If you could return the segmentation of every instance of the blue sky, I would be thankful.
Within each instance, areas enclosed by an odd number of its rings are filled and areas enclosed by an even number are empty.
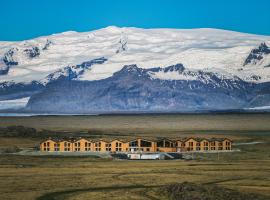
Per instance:
[[[270,35],[270,0],[168,0],[1,0],[0,23],[0,40],[21,40],[70,30],[81,31],[87,31],[105,27],[110,25],[123,26],[129,26],[145,28],[218,28],[258,34]]]

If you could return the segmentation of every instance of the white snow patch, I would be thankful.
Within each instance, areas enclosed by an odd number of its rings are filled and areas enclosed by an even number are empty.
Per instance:
[[[174,71],[170,72],[158,71],[160,72],[153,72],[149,73],[151,77],[155,79],[168,80],[197,80],[197,77],[196,76],[192,76],[188,74],[184,73],[179,73],[178,71]]]
[[[31,97],[27,97],[18,99],[10,100],[6,100],[0,101],[0,110],[7,109],[12,109],[10,108],[15,109],[22,108],[26,106],[30,98]]]
[[[246,108],[248,110],[270,110],[270,106],[262,106],[258,107]]]

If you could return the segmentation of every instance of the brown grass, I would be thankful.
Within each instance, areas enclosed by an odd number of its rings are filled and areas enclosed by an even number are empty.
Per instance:
[[[129,133],[149,131],[159,133],[163,133],[164,131],[172,133],[182,131],[214,131],[218,130],[243,131],[261,131],[270,130],[270,114],[207,114],[195,115],[189,114],[191,115],[132,115],[100,116],[46,116],[24,117],[0,117],[0,126],[19,125],[41,129],[64,130],[86,130],[90,129],[105,130],[109,130],[112,132],[129,134]]]
[[[263,194],[270,197],[270,139],[268,129],[270,125],[264,121],[269,120],[269,116],[255,119],[259,116],[249,116],[245,119],[238,120],[237,115],[229,119],[225,119],[223,129],[215,129],[221,127],[224,117],[216,118],[213,123],[210,117],[196,117],[191,120],[187,119],[182,122],[183,117],[171,116],[163,122],[164,116],[155,116],[151,119],[144,117],[117,117],[112,120],[110,115],[104,118],[72,117],[50,117],[10,119],[11,118],[0,119],[0,125],[18,124],[33,127],[40,128],[64,130],[65,129],[74,130],[80,128],[101,130],[112,137],[120,135],[128,137],[136,135],[161,136],[177,136],[196,133],[200,135],[209,136],[213,135],[234,137],[239,140],[263,141],[267,143],[253,145],[239,146],[242,152],[220,154],[218,160],[217,154],[196,155],[197,160],[191,161],[116,161],[87,157],[38,157],[7,155],[0,155],[0,199],[14,199],[22,200],[37,199],[42,200],[47,199],[74,199],[78,200],[87,199],[163,199],[156,192],[160,186],[178,182],[192,182],[204,184],[217,185],[245,193]],[[38,139],[24,138],[0,138],[0,147],[15,145],[23,148],[32,147],[40,141]],[[194,131],[205,122],[209,123],[208,131]],[[238,125],[242,131],[227,131],[231,129],[235,129],[240,120],[242,124]],[[252,124],[251,120],[256,120],[257,125]],[[202,122],[195,123],[199,118]],[[202,126],[207,130],[206,123]],[[245,130],[244,125],[251,129]]]
[[[187,162],[183,161],[114,161],[86,158],[33,157],[1,156],[0,165],[0,199],[35,199],[44,195],[59,192],[55,194],[56,199],[92,199],[106,199],[116,195],[113,199],[117,199],[117,195],[121,194],[121,199],[133,199],[150,199],[143,196],[139,191],[143,192],[147,187],[151,186],[156,187],[172,183],[186,181],[190,182],[216,184],[233,189],[246,192],[254,192],[270,196],[270,180],[269,176],[270,166],[270,161],[251,161],[253,160],[231,162],[223,161],[209,161],[205,162],[191,161]],[[249,191],[247,188],[253,188]]]

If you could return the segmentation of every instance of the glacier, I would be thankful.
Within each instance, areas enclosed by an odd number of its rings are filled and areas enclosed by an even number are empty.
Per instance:
[[[130,27],[110,27],[88,32],[78,32],[70,31],[37,38],[29,40],[12,42],[6,41],[0,42],[0,101],[13,100],[30,97],[29,101],[22,111],[30,112],[89,113],[128,111],[158,112],[212,110],[243,109],[270,106],[270,36],[255,35],[224,30],[206,28],[194,29],[145,29]]]

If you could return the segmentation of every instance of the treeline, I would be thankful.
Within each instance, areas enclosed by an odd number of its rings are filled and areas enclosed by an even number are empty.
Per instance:
[[[14,137],[33,138],[39,138],[44,139],[50,137],[59,137],[63,138],[74,137],[90,137],[94,138],[98,137],[105,136],[107,135],[103,131],[97,130],[90,130],[82,132],[82,131],[73,132],[67,131],[55,131],[43,129],[42,130],[38,130],[34,128],[30,127],[20,126],[9,126],[5,127],[0,127],[0,137]]]
[[[62,133],[48,130],[39,130],[39,131],[34,128],[22,126],[8,126],[6,127],[0,127],[0,137],[22,137],[27,138],[25,137],[32,138],[40,138],[55,137]]]
[[[38,135],[38,133],[36,129],[28,127],[20,126],[10,126],[6,127],[0,127],[0,136],[13,137],[37,137]]]

